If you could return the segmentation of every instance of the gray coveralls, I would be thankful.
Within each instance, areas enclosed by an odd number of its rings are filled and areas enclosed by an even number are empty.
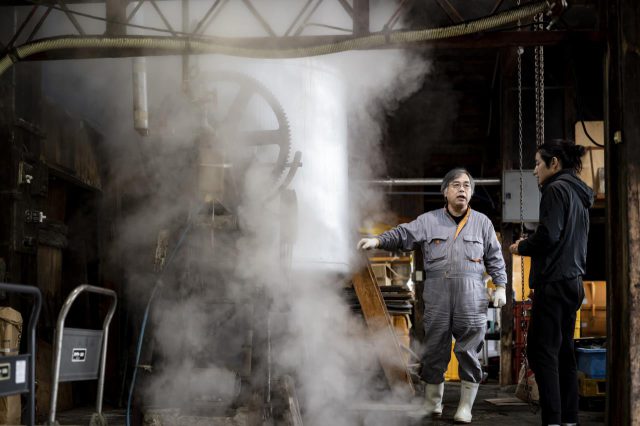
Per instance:
[[[459,375],[461,380],[478,383],[483,379],[478,355],[483,346],[486,329],[488,298],[483,278],[484,268],[497,286],[505,286],[507,281],[504,258],[491,221],[483,214],[469,209],[467,216],[458,225],[444,208],[423,214],[412,222],[400,225],[378,236],[381,249],[393,250],[397,249],[412,250],[417,243],[421,246],[424,256],[425,281],[423,294],[424,304],[425,353],[423,363],[422,378],[428,384],[438,384],[444,382],[444,374],[450,361],[451,337],[455,338],[454,352],[459,362]]]

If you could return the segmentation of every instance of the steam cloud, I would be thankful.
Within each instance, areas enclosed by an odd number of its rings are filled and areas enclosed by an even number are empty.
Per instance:
[[[305,421],[308,425],[353,425],[362,421],[349,407],[353,402],[381,397],[375,392],[379,368],[372,346],[374,340],[342,299],[342,288],[359,264],[355,251],[356,231],[364,218],[378,218],[385,208],[382,194],[357,182],[384,174],[385,164],[380,148],[386,114],[392,113],[400,101],[419,88],[430,64],[418,54],[394,50],[370,52],[350,52],[321,58],[273,61],[254,61],[220,57],[193,58],[195,76],[217,69],[232,70],[251,75],[273,92],[289,117],[294,149],[302,151],[302,168],[292,183],[300,201],[295,209],[277,197],[267,197],[281,180],[259,161],[260,152],[247,156],[248,146],[217,132],[215,112],[205,116],[197,98],[206,95],[207,80],[188,98],[181,89],[181,64],[179,58],[148,58],[151,135],[146,140],[134,133],[131,115],[131,60],[78,61],[44,66],[50,80],[49,95],[87,117],[104,135],[109,167],[106,203],[125,200],[121,218],[116,218],[110,262],[120,263],[128,279],[126,290],[131,307],[142,307],[156,279],[152,273],[159,234],[168,235],[164,261],[176,253],[162,278],[164,284],[155,303],[149,331],[153,336],[154,372],[145,382],[146,402],[151,406],[220,404],[222,408],[239,395],[240,383],[250,383],[271,372],[273,380],[286,373],[295,378]],[[225,232],[211,225],[212,207],[205,202],[217,199],[238,222],[239,232]],[[215,168],[207,177],[224,176],[224,187],[202,185],[202,156],[218,161],[218,167],[232,160],[244,164],[240,175],[233,166]],[[241,124],[249,130],[273,128],[274,120],[259,113],[263,106],[249,103]],[[245,376],[247,346],[252,342],[254,358],[252,376]],[[269,333],[271,370],[267,370],[266,344],[256,337]],[[224,107],[226,100],[224,90],[215,92],[211,105]],[[292,246],[282,249],[282,234],[296,236]],[[305,170],[323,170],[322,177],[305,175]],[[147,12],[147,25],[155,24],[153,15]],[[223,147],[222,154],[210,152],[211,147]],[[224,22],[236,30],[248,26]],[[335,11],[325,10],[318,16],[331,16]]]

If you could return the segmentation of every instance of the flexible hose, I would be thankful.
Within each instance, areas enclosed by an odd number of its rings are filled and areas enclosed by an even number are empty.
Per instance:
[[[130,384],[126,410],[126,426],[131,426],[131,410],[137,375],[147,323],[151,306],[157,292],[160,288],[162,284],[161,278],[165,270],[172,262],[182,245],[193,224],[193,220],[190,214],[186,225],[174,249],[168,258],[166,263],[160,275],[153,288],[146,305],[136,347],[136,353],[131,382]]]
[[[548,0],[529,4],[483,18],[447,27],[376,34],[312,46],[293,48],[264,48],[244,47],[221,43],[216,40],[196,39],[181,37],[158,37],[136,36],[110,37],[97,36],[89,37],[74,37],[68,36],[38,40],[16,48],[0,59],[0,76],[16,62],[37,54],[49,51],[65,49],[157,49],[165,51],[169,54],[223,54],[233,56],[259,58],[295,58],[324,55],[352,50],[372,49],[390,45],[400,45],[467,35],[496,28],[528,18],[551,9],[553,3]]]
[[[137,372],[139,365],[143,342],[151,304],[160,285],[159,280],[154,287],[146,305],[139,336],[136,347],[136,354],[132,377],[127,401],[126,418],[126,426],[130,426],[131,410],[134,391],[136,382]]]

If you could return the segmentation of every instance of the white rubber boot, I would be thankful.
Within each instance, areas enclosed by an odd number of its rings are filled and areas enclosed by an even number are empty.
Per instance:
[[[457,423],[471,423],[472,417],[472,413],[471,413],[474,401],[476,397],[479,386],[479,383],[468,382],[466,381],[461,381],[461,391],[459,404],[453,420]]]
[[[444,391],[444,382],[439,384],[427,384],[425,391],[425,399],[424,406],[427,416],[433,416],[438,417],[442,415],[443,408],[442,404],[442,400]]]

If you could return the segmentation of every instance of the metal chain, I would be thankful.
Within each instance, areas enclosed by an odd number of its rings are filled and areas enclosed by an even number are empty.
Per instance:
[[[524,53],[524,48],[520,45],[517,49],[518,103],[518,135],[519,157],[519,186],[520,218],[520,237],[524,236],[524,195],[523,144],[522,83],[522,56]],[[527,376],[529,368],[526,351],[526,338],[527,330],[525,316],[525,264],[524,257],[520,255],[521,263],[521,282],[522,296],[519,322],[521,332],[525,342],[520,350],[521,358],[521,371],[524,371],[524,384],[528,402],[531,404],[532,400],[531,394],[532,390]]]
[[[523,185],[523,130],[522,97],[522,56],[524,52],[524,48],[520,45],[517,50],[518,83],[518,135],[519,153],[520,195],[520,228],[521,236],[524,232],[524,226]]]
[[[539,95],[540,96],[539,101],[539,118],[540,138],[537,147],[543,144],[545,140],[545,77],[544,54],[544,47],[539,45],[539,82],[540,86]],[[540,17],[541,21],[542,21],[542,16]],[[542,23],[541,28],[542,30]]]
[[[534,50],[535,98],[535,115],[536,147],[544,143],[544,50],[542,46],[537,46]],[[525,261],[524,256],[520,256],[521,262],[521,282],[522,296],[520,314],[520,328],[523,339],[523,345],[521,349],[521,369],[524,373],[524,384],[528,402],[534,413],[537,409],[532,399],[532,391],[528,376],[529,366],[527,356],[527,334],[528,328],[526,320],[527,314],[525,299]],[[520,238],[524,237],[525,232],[524,223],[524,215],[523,154],[523,135],[522,112],[522,56],[524,52],[523,47],[518,47],[518,127],[520,186]],[[543,30],[543,14],[534,16],[534,30],[538,31]]]
[[[539,61],[539,53],[538,46],[534,46],[534,89],[535,93],[534,97],[535,107],[534,113],[535,119],[535,139],[537,144],[539,140],[539,129],[538,125],[539,121],[539,102],[538,104],[539,96],[539,69],[538,65]],[[537,31],[537,15],[533,17],[534,24],[532,28],[533,31]]]
[[[522,57],[524,53],[524,48],[518,45],[517,53],[518,101],[518,135],[519,157],[519,181],[520,223],[520,238],[524,237],[524,184],[523,135],[523,118],[522,95]],[[523,256],[520,256],[521,262],[521,296],[520,329],[523,337],[524,343],[520,350],[521,358],[521,363],[520,370],[524,372],[524,385],[528,403],[533,407],[532,394],[532,390],[529,382],[528,375],[529,367],[527,357],[526,345],[527,337],[527,328],[525,318],[525,261]],[[537,101],[538,97],[536,91],[536,119],[538,114],[538,106]],[[517,5],[520,6],[520,0],[517,0]],[[537,126],[535,131],[538,132]],[[538,77],[536,75],[536,82]]]
[[[543,144],[545,131],[544,112],[545,103],[544,96],[544,46],[535,46],[535,62],[534,66],[535,76],[535,109],[536,131],[536,145],[539,146]],[[543,14],[539,14],[534,17],[534,31],[544,31]]]

